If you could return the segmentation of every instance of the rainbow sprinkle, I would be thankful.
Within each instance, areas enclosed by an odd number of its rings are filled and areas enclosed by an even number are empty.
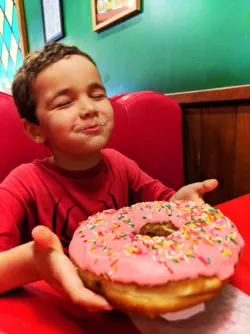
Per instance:
[[[95,254],[94,264],[98,262],[98,256],[104,253],[108,256],[110,269],[108,273],[109,276],[119,271],[120,257],[130,257],[134,258],[146,256],[151,257],[152,261],[165,266],[167,271],[172,275],[175,271],[176,266],[183,264],[188,265],[193,265],[194,261],[204,268],[213,264],[214,259],[209,254],[213,246],[219,248],[218,254],[222,257],[232,257],[234,248],[238,243],[238,234],[235,225],[218,210],[211,207],[207,204],[199,204],[192,202],[180,202],[171,203],[167,202],[157,202],[139,203],[117,211],[113,210],[107,210],[102,213],[97,213],[82,224],[78,232],[82,242],[89,246],[90,252]],[[170,218],[173,222],[181,219],[182,223],[179,230],[167,237],[150,237],[146,235],[140,235],[137,226],[140,222],[144,222],[140,226],[154,221],[154,216],[161,215],[167,222]],[[230,231],[225,236],[224,231]]]

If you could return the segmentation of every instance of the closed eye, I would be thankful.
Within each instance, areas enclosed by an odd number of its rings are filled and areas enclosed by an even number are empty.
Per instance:
[[[65,107],[72,103],[72,101],[68,100],[70,101],[67,101],[57,104],[57,106],[55,107],[60,108]]]
[[[91,96],[93,99],[101,99],[106,97],[106,94],[104,93],[100,94],[95,94]]]

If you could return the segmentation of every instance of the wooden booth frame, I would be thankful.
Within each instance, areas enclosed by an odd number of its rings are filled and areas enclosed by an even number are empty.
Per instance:
[[[28,41],[27,36],[26,23],[24,9],[23,0],[14,0],[14,4],[16,5],[17,12],[18,22],[20,37],[21,47],[23,58],[28,54]]]

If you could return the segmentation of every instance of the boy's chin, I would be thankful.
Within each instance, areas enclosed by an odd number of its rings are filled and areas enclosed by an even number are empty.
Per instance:
[[[87,150],[85,152],[87,151],[89,154],[101,153],[99,152],[106,147],[108,142],[108,141],[105,140],[106,141],[102,140],[104,141],[101,141],[97,143],[94,144],[96,145],[93,145],[87,148]]]
[[[89,149],[92,151],[97,152],[105,148],[107,145],[110,139],[110,135],[107,139],[107,137],[103,138],[105,137],[97,138],[92,143],[92,145],[89,145]]]

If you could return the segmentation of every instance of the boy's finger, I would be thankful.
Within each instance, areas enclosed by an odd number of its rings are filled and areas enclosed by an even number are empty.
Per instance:
[[[84,306],[86,309],[94,311],[101,310],[111,310],[112,308],[108,302],[101,296],[96,294],[90,290],[85,287],[78,274],[77,269],[67,257],[63,255],[56,252],[51,252],[51,261],[53,261],[54,273],[54,278],[62,287],[72,301],[77,304]]]
[[[63,249],[60,241],[56,235],[48,228],[44,226],[38,225],[40,226],[36,226],[32,231],[32,236],[34,240],[40,247],[45,248],[51,248],[60,252],[63,252]]]
[[[189,192],[191,189],[194,193],[195,192],[201,196],[202,196],[206,193],[211,191],[217,188],[218,184],[218,181],[215,179],[210,179],[202,182],[198,182],[191,184],[185,187],[189,187]]]
[[[45,226],[37,226],[32,230],[32,235],[36,244],[45,249],[49,248],[53,251],[47,252],[47,260],[52,271],[48,277],[44,277],[47,281],[50,284],[59,291],[60,291],[75,303],[81,305],[90,311],[112,310],[112,308],[104,298],[85,288],[78,274],[77,269],[68,258],[64,255],[62,247],[58,237]]]
[[[217,188],[218,186],[218,181],[215,179],[207,179],[209,180],[205,180],[203,183],[203,194],[205,194],[205,193],[213,190]]]
[[[78,291],[77,295],[72,296],[71,300],[75,303],[84,307],[89,311],[100,311],[104,310],[109,311],[113,309],[111,305],[101,296],[96,294],[90,290],[87,289],[82,285],[81,289]]]

